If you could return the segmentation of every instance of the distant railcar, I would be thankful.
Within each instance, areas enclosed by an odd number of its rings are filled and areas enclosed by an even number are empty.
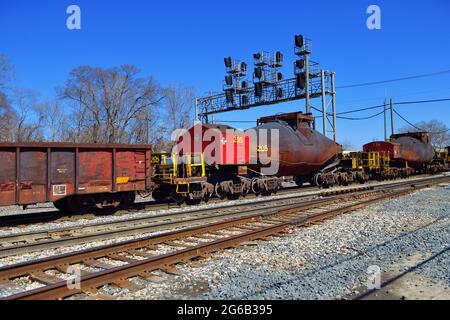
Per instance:
[[[390,141],[377,141],[369,143],[363,146],[363,150],[366,152],[379,152],[388,155],[396,166],[400,166],[402,165],[411,167],[416,171],[425,171],[430,164],[432,163],[434,155],[434,150],[429,141],[428,133],[424,132],[414,132],[410,133],[405,133],[392,135]]]
[[[409,133],[395,134],[391,136],[391,141],[400,144],[400,153],[399,157],[409,163],[407,164],[416,170],[424,170],[428,164],[432,162],[434,155],[434,149],[429,140],[429,132],[411,132]]]

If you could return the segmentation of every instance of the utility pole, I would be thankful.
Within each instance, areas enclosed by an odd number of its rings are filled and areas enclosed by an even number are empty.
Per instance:
[[[386,99],[385,97],[384,104],[384,141],[387,141],[387,127],[386,110]]]
[[[333,119],[332,123],[333,127],[333,139],[336,143],[336,110],[335,93],[336,95],[335,89],[334,72],[331,72],[330,77],[331,85],[332,105],[332,109]]]
[[[394,135],[394,115],[393,102],[391,97],[390,99],[390,104],[391,120],[391,135]]]
[[[199,117],[198,102],[198,98],[195,98],[195,121],[199,121]]]
[[[326,106],[325,87],[325,74],[324,70],[321,70],[321,85],[322,93],[321,91],[322,97],[322,105],[323,123],[323,135],[326,136],[326,123],[327,119]]]
[[[309,78],[310,74],[309,69],[309,53],[308,53],[304,55],[305,69],[305,99],[306,109],[306,113],[311,113],[310,106],[310,85]]]

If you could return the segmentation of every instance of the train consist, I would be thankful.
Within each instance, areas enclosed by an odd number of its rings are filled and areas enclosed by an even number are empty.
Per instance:
[[[150,145],[94,145],[59,143],[0,143],[0,206],[21,205],[25,207],[30,204],[52,202],[59,210],[78,212],[93,208],[112,208],[129,205],[134,202],[136,192],[144,195],[151,194],[156,200],[171,199],[178,203],[196,204],[213,196],[232,199],[251,193],[268,195],[277,192],[282,186],[283,181],[290,180],[299,185],[306,183],[323,187],[353,183],[363,183],[371,179],[390,179],[410,176],[415,173],[433,173],[448,169],[450,146],[436,154],[425,131],[392,135],[390,141],[375,141],[364,145],[362,151],[343,155],[341,146],[316,131],[313,116],[299,112],[264,117],[257,120],[257,126],[244,132],[234,130],[229,126],[197,124],[180,135],[173,153],[152,153]]]
[[[374,141],[363,146],[363,151],[351,153],[343,156],[342,147],[315,130],[314,117],[300,112],[295,112],[265,117],[258,119],[257,126],[244,132],[232,131],[226,126],[198,125],[198,129],[192,128],[180,137],[177,144],[183,146],[173,154],[156,154],[154,165],[157,177],[166,177],[157,179],[154,197],[159,200],[171,198],[179,202],[197,203],[214,195],[221,198],[235,199],[250,192],[267,195],[276,192],[281,186],[283,181],[291,180],[300,186],[306,182],[321,187],[329,187],[335,185],[347,185],[351,183],[363,183],[369,180],[381,180],[407,177],[415,173],[434,173],[448,169],[449,158],[447,149],[437,157],[426,132],[418,132],[393,135],[389,141]],[[268,173],[265,169],[274,167],[277,171]],[[262,163],[261,158],[271,159],[269,163]],[[213,130],[217,134],[209,134],[213,139],[205,135]],[[220,153],[211,155],[210,150],[214,150]],[[234,156],[225,157],[230,151]],[[272,139],[274,133],[279,137]],[[276,140],[276,146],[270,143]]]

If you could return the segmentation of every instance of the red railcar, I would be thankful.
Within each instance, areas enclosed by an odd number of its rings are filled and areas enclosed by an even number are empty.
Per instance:
[[[223,166],[236,165],[244,165],[249,163],[250,153],[249,147],[250,143],[250,137],[243,132],[225,125],[214,125],[197,123],[178,138],[177,145],[181,154],[200,153],[204,153],[206,165],[219,165]]]
[[[380,152],[380,153],[390,157],[391,159],[395,159],[399,158],[400,154],[400,145],[401,144],[392,142],[386,141],[373,141],[375,142],[368,143],[363,146],[363,151],[366,152]]]
[[[53,202],[57,208],[72,211],[80,211],[87,208],[94,207],[103,208],[133,202],[136,191],[151,190],[152,184],[151,175],[152,171],[150,158],[151,154],[150,145],[107,145],[56,143],[0,143],[0,205],[26,205],[45,202]]]

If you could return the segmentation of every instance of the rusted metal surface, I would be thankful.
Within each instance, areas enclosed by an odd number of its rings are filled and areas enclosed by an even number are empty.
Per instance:
[[[259,136],[266,136],[264,130],[267,130],[268,136],[267,140],[263,141],[258,137],[258,147],[267,145],[267,154],[271,156],[279,151],[278,169],[277,176],[309,176],[323,168],[337,157],[338,149],[337,144],[315,130],[313,124],[314,118],[310,116],[299,113],[291,113],[289,114],[260,118],[257,123],[261,124],[255,128]],[[271,145],[271,130],[277,130],[279,133],[279,149],[275,146]]]
[[[1,166],[0,175],[0,204],[6,204],[4,205],[13,204],[17,202],[15,190],[16,190],[16,153],[15,148],[4,148],[0,153],[0,168]]]
[[[409,163],[407,164],[417,170],[423,168],[423,166],[432,162],[434,155],[434,149],[429,141],[428,133],[424,132],[419,132],[413,133],[398,134],[391,136],[391,140],[400,144],[400,157]]]
[[[415,132],[413,133],[408,133],[396,134],[391,136],[391,141],[377,141],[369,143],[363,146],[363,150],[367,152],[383,152],[388,154],[393,159],[399,159],[407,162],[407,165],[417,170],[423,169],[425,165],[431,163],[435,154],[434,149],[429,141],[428,133],[424,132]]]
[[[150,145],[105,145],[54,143],[22,143],[18,144],[6,143],[0,143],[0,205],[23,205],[46,202],[52,202],[73,195],[144,190],[152,187],[151,176]]]

